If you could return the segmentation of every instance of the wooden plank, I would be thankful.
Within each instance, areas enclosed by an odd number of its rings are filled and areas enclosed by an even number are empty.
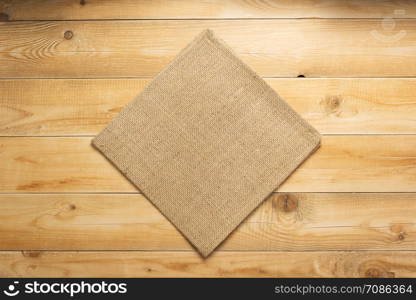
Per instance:
[[[415,180],[416,176],[416,135],[341,135],[339,136],[323,136],[321,146],[278,190],[282,192],[416,192]],[[1,137],[0,142],[0,192],[137,192],[136,188],[117,171],[100,153],[91,146],[91,138],[83,137],[74,138],[64,137],[36,137],[30,138],[8,137]]]
[[[308,0],[277,1],[217,0],[204,1],[182,0],[127,0],[109,1],[81,0],[77,1],[69,0],[44,0],[40,2],[35,0],[20,0],[14,1],[0,0],[0,11],[4,20],[50,20],[73,19],[144,19],[185,18],[312,18],[378,18],[388,16],[404,16],[413,19],[416,15],[416,8],[412,0],[402,0],[398,1],[388,0],[377,1],[371,0],[352,1],[344,0],[329,1],[325,0],[312,1]]]
[[[0,135],[36,135],[40,136],[49,135],[95,135],[110,121],[119,113],[121,109],[139,93],[149,81],[148,79],[106,79],[74,80],[70,79],[60,80],[51,79],[47,80],[0,80]]]
[[[294,77],[301,75],[308,77],[367,77],[416,76],[416,20],[408,19],[396,19],[394,31],[387,32],[381,28],[381,20],[371,19],[281,19],[279,20],[207,20],[87,21],[12,22],[3,23],[0,29],[0,77],[5,78],[46,77],[50,78],[133,77],[152,77],[168,64],[178,52],[203,30],[207,28],[213,29],[217,35],[226,41],[238,55],[260,75],[268,77]]]
[[[416,253],[412,251],[398,252],[379,251],[371,252],[216,252],[207,259],[203,259],[193,252],[33,252],[0,252],[0,276],[5,277],[416,277]]]
[[[273,195],[264,203],[220,246],[219,250],[283,251],[352,250],[413,250],[416,239],[416,229],[414,217],[416,213],[416,194],[398,193],[315,193],[295,194],[278,193]],[[1,239],[0,250],[130,250],[192,250],[191,246],[173,226],[143,195],[110,194],[2,194],[0,198],[0,227]]]
[[[129,102],[141,91],[149,81],[148,79],[69,79],[60,80],[47,79],[43,80],[0,80],[0,135],[10,136],[19,135],[43,136],[54,135],[95,135]],[[266,81],[298,112],[323,134],[416,134],[416,79],[306,79],[270,79]]]

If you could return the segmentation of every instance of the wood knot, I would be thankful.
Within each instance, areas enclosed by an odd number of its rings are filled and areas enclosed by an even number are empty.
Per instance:
[[[86,1],[84,0],[80,0],[80,5],[82,6],[86,5]]]
[[[338,112],[343,101],[341,96],[326,96],[324,100],[322,101],[321,102],[321,106],[322,104],[324,110],[329,114],[336,113]]]
[[[22,255],[25,257],[34,258],[38,258],[41,254],[41,252],[39,251],[21,251]]]
[[[395,276],[395,274],[396,273],[383,270],[381,270],[377,268],[369,268],[365,273],[365,277],[372,278],[394,278]]]
[[[377,278],[381,277],[382,273],[379,269],[373,268],[368,269],[365,273],[365,276],[371,278]]]
[[[390,228],[393,233],[397,234],[397,238],[399,241],[403,241],[406,237],[406,234],[403,229],[403,226],[398,224],[393,224]]]
[[[282,194],[284,195],[279,195],[277,199],[278,203],[278,207],[281,211],[286,212],[291,212],[295,211],[298,207],[298,201],[295,196],[287,194]]]
[[[305,78],[305,75],[301,74],[296,77],[298,78]]]
[[[9,21],[9,15],[7,14],[2,12],[1,14],[0,12],[0,21],[3,22]]]
[[[70,210],[75,210],[76,209],[76,205],[72,204],[70,204],[69,207]]]
[[[73,35],[73,32],[69,30],[67,31],[65,31],[64,36],[65,39],[68,40],[72,39]]]
[[[338,97],[337,96],[333,96],[328,98],[327,99],[327,104],[329,108],[334,110],[335,109],[339,107],[340,105],[340,101]]]

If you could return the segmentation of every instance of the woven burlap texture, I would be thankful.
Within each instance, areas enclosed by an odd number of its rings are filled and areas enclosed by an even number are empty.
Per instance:
[[[320,134],[305,121],[286,103],[257,75],[246,65],[221,41],[210,30],[206,30],[187,46],[142,92],[137,98],[126,106],[121,112],[93,141],[93,145],[105,155],[176,227],[199,251],[203,256],[207,256],[272,192],[320,145]]]

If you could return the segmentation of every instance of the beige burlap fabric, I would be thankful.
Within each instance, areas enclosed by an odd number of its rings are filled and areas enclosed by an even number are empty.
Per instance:
[[[156,77],[134,101],[127,105],[117,117],[94,139],[93,143],[125,176],[131,180],[199,251],[203,256],[207,256],[275,189],[320,145],[320,135],[292,109],[257,75],[233,54],[229,48],[215,37],[210,30],[203,32],[180,53],[169,66],[159,73]]]

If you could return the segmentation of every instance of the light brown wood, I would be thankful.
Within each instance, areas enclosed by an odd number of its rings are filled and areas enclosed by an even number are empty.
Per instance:
[[[214,0],[206,1],[184,0],[123,0],[111,1],[89,0],[45,0],[41,1],[31,0],[19,0],[15,1],[0,0],[0,11],[4,20],[42,20],[75,19],[124,19],[203,18],[302,18],[310,17],[315,18],[355,18],[359,17],[368,18],[376,18],[388,16],[395,17],[399,16],[412,18],[416,17],[416,8],[412,0],[402,0],[398,1],[388,0],[377,1],[371,0],[314,0],[274,0],[260,1],[238,0]]]
[[[411,251],[395,252],[383,251],[361,252],[217,252],[204,261],[194,252],[33,252],[8,251],[0,253],[0,276],[5,277],[116,277],[415,277],[416,271],[416,252]]]
[[[321,148],[296,170],[278,190],[282,192],[416,192],[416,135],[350,135],[344,136],[323,136]],[[0,191],[5,192],[137,192],[136,188],[120,173],[96,150],[91,145],[91,138],[83,137],[41,137],[35,138],[1,137],[0,145]]]
[[[95,135],[113,118],[120,112],[122,108],[140,92],[149,81],[148,79],[92,79],[88,80],[80,79],[66,79],[62,80],[56,79],[42,80],[0,80],[0,135],[36,135],[40,136],[49,135]]]
[[[77,77],[152,77],[170,62],[186,44],[204,29],[211,28],[221,38],[249,65],[261,76],[272,77],[294,77],[301,75],[308,77],[363,77],[416,76],[416,70],[416,29],[416,20],[410,19],[396,20],[394,29],[389,31],[382,28],[382,21],[375,19],[283,19],[279,20],[178,20],[120,21],[60,21],[38,22],[4,22],[0,29],[0,78]]]
[[[338,193],[296,194],[276,193],[267,200],[220,246],[219,250],[257,251],[262,250],[284,251],[351,250],[413,250],[416,239],[415,223],[416,207],[416,194],[398,193],[387,194],[379,193]],[[32,250],[176,250],[192,250],[191,246],[173,226],[150,202],[141,195],[111,194],[29,194],[21,195],[3,194],[0,198],[0,225],[1,239],[0,250],[13,250],[17,249]]]
[[[34,135],[38,136],[57,135],[95,135],[129,102],[140,92],[150,80],[146,79],[68,79],[56,80],[52,79],[38,80],[0,80],[0,135]],[[266,81],[298,112],[323,134],[416,134],[416,79],[309,79],[305,78],[287,79],[270,79]]]
[[[182,0],[0,0],[0,277],[277,277],[416,277],[416,83],[416,2],[412,0],[214,0],[204,1]],[[91,137],[96,134],[164,67],[201,31],[209,27],[277,91],[297,111],[324,135],[321,148],[309,159],[267,200],[207,259],[203,260],[167,219],[101,155],[90,146]]]

